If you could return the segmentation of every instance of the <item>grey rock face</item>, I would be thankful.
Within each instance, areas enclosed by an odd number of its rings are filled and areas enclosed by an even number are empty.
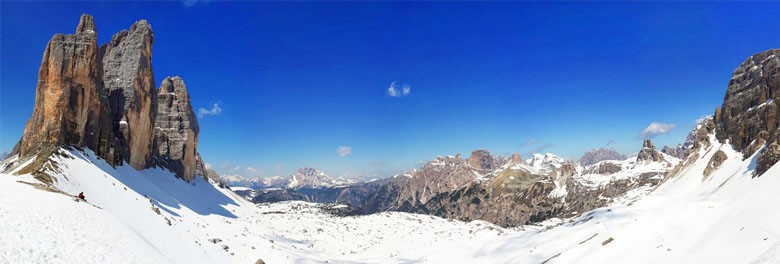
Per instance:
[[[159,164],[175,172],[177,176],[188,181],[194,179],[196,172],[196,167],[198,154],[197,149],[199,130],[198,123],[191,105],[185,82],[179,77],[168,77],[161,83],[157,98],[157,115],[155,121],[154,151],[160,159]]]
[[[748,148],[758,137],[762,131],[766,131],[769,137],[773,137],[779,121],[777,111],[780,95],[780,50],[772,49],[751,56],[735,69],[727,89],[723,104],[720,109],[716,110],[715,119],[716,124],[717,138],[722,141],[728,139],[735,149],[743,152],[746,157],[751,156],[759,147]]]
[[[157,110],[157,103],[154,78],[151,65],[153,34],[151,27],[145,20],[140,20],[131,26],[130,30],[123,30],[114,35],[110,42],[101,46],[100,52],[102,56],[102,78],[111,107],[111,116],[113,129],[119,140],[121,147],[120,152],[130,165],[137,169],[146,168],[152,154],[152,139],[154,135],[154,120]]]
[[[662,155],[655,148],[650,139],[646,139],[643,144],[643,148],[639,152],[637,156],[637,161],[652,161],[656,162],[660,161],[664,161],[664,159]]]
[[[583,154],[579,161],[581,165],[586,166],[595,164],[601,161],[608,160],[622,160],[626,159],[626,156],[620,153],[613,149],[603,148],[595,148],[597,149],[590,150]]]

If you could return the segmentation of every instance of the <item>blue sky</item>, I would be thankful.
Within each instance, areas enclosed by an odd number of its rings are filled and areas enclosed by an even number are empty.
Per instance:
[[[467,156],[473,148],[486,148],[497,154],[551,152],[574,159],[590,148],[608,146],[630,155],[641,147],[640,134],[654,122],[675,126],[653,138],[657,145],[674,145],[682,141],[699,117],[710,114],[721,104],[732,70],[751,54],[780,46],[778,3],[466,3],[372,2],[368,3],[136,2],[103,3],[5,2],[0,3],[0,86],[0,151],[9,151],[18,140],[33,109],[37,73],[45,46],[53,34],[74,32],[80,13],[94,14],[100,44],[138,19],[148,19],[155,32],[153,67],[157,84],[169,75],[182,75],[190,91],[193,107],[210,110],[201,117],[200,153],[219,173],[249,176],[287,175],[303,165],[322,169],[334,176],[384,176],[416,166],[439,155],[462,153]],[[394,81],[396,97],[388,91]]]

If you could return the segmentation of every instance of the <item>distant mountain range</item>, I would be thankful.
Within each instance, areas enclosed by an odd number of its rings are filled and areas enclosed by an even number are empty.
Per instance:
[[[243,187],[255,189],[276,189],[280,188],[287,189],[318,188],[330,188],[349,185],[360,181],[359,180],[339,178],[332,178],[324,172],[310,167],[302,167],[293,174],[286,177],[274,176],[262,178],[258,177],[254,178],[248,178],[238,175],[228,175],[222,177],[228,186],[235,187]]]

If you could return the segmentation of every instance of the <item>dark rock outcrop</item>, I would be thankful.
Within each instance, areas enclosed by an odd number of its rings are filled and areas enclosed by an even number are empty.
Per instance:
[[[780,99],[780,49],[771,49],[751,56],[734,70],[733,74],[728,86],[722,106],[715,111],[716,133],[717,138],[722,141],[728,139],[735,149],[743,152],[745,158],[751,156],[766,143],[761,138],[774,138],[778,132],[777,125],[780,120],[777,112]],[[756,173],[760,176],[764,171],[757,168]],[[769,150],[766,155],[772,155]]]
[[[712,157],[708,163],[706,168],[704,169],[703,174],[705,177],[710,175],[713,172],[718,169],[723,162],[728,159],[728,156],[722,150],[718,150]]]
[[[756,176],[759,176],[765,172],[780,160],[780,143],[774,142],[765,147],[760,154],[756,162]]]
[[[152,156],[152,139],[154,135],[154,121],[157,110],[156,105],[156,89],[151,64],[152,55],[153,33],[150,25],[144,20],[140,20],[131,26],[130,30],[123,30],[113,36],[110,42],[101,46],[100,51],[102,58],[102,78],[111,108],[111,118],[114,133],[120,141],[120,155],[126,159],[130,165],[137,169],[146,168]]]

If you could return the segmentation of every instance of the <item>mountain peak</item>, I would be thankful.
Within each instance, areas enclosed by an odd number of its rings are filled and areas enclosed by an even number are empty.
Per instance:
[[[492,170],[496,168],[496,161],[489,151],[484,149],[478,149],[472,151],[471,155],[468,159],[469,165],[476,169],[483,170]]]
[[[585,166],[595,164],[601,161],[608,160],[623,160],[627,157],[625,155],[621,154],[612,148],[599,147],[594,149],[590,150],[583,154],[579,161],[581,165]]]
[[[79,21],[76,31],[77,34],[82,33],[87,33],[96,34],[96,29],[93,16],[92,16],[88,14],[82,14]]]

